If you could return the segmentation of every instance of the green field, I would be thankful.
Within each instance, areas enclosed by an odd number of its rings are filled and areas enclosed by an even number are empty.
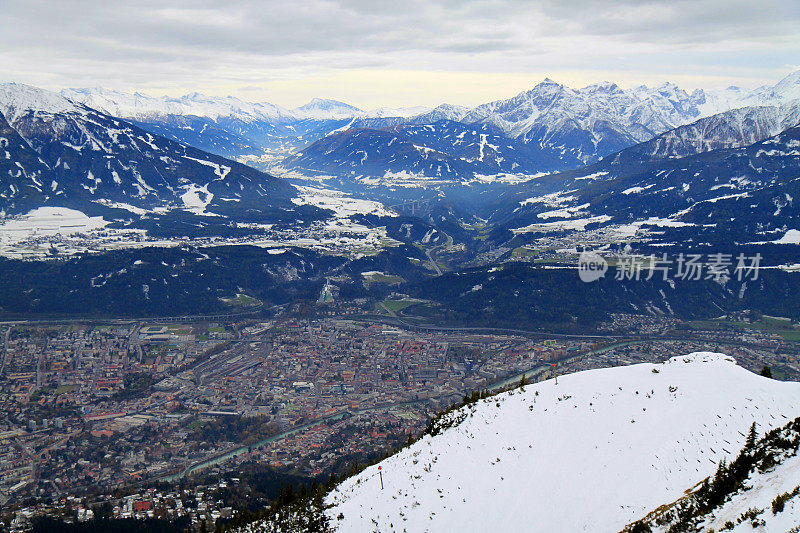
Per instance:
[[[369,273],[361,273],[364,278],[363,283],[368,289],[370,285],[374,283],[379,283],[388,285],[392,285],[399,284],[403,282],[403,278],[395,275],[389,275],[379,272],[373,272]]]
[[[689,327],[696,329],[719,330],[723,329],[752,330],[778,334],[786,340],[793,341],[800,341],[800,329],[793,327],[790,320],[785,318],[764,316],[760,321],[750,323],[723,319],[714,320],[692,321],[688,323]]]
[[[513,250],[512,255],[513,258],[519,258],[536,257],[540,254],[538,251],[525,247],[520,247]]]
[[[424,302],[424,300],[415,299],[411,298],[405,299],[388,299],[381,302],[382,306],[391,312],[396,313],[401,311],[413,305]]]

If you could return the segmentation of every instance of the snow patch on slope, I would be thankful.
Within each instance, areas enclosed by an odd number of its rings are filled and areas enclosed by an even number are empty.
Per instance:
[[[70,235],[87,232],[102,228],[108,224],[101,216],[90,217],[79,211],[62,207],[40,207],[17,217],[0,220],[0,243],[6,245],[23,241],[33,236]]]
[[[186,210],[200,215],[207,214],[206,209],[214,196],[213,193],[208,192],[208,184],[201,187],[196,184],[190,184],[185,186],[186,192],[180,196],[183,202]]]
[[[790,229],[780,239],[773,241],[777,244],[800,244],[800,230]]]
[[[646,364],[581,372],[536,384],[482,401],[449,414],[456,425],[433,437],[428,436],[382,462],[383,491],[376,465],[341,483],[325,500],[332,506],[327,512],[339,532],[378,531],[617,531],[661,504],[678,499],[686,489],[716,471],[719,460],[736,456],[753,421],[762,433],[800,415],[800,384],[769,380],[737,366],[730,356],[704,352],[674,358],[663,364]]]
[[[345,218],[359,214],[373,214],[379,216],[397,216],[394,212],[388,210],[380,203],[375,201],[353,198],[342,192],[334,190],[308,186],[295,186],[300,192],[300,197],[291,200],[297,205],[313,205],[320,208],[334,211],[337,218]]]

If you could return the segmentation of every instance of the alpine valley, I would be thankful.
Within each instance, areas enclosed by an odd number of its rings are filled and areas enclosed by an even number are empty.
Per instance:
[[[563,331],[594,327],[614,312],[640,311],[701,319],[745,308],[797,318],[800,308],[791,295],[798,287],[796,247],[800,240],[800,74],[798,70],[770,87],[686,92],[674,84],[626,89],[608,81],[575,90],[549,79],[514,97],[469,108],[452,105],[366,111],[335,100],[316,99],[296,109],[194,93],[176,99],[100,89],[67,89],[57,93],[15,83],[0,84],[0,268],[4,276],[2,313],[10,316],[57,315],[77,304],[84,314],[170,315],[233,312],[228,300],[245,293],[266,308],[298,301],[381,300],[395,293],[425,302],[407,310],[405,315],[439,323],[545,327]],[[622,294],[611,275],[591,285],[578,281],[573,265],[584,248],[609,254],[734,253],[760,254],[765,268],[759,280],[703,279],[689,283],[651,279],[629,284]],[[56,287],[43,282],[55,274],[70,281]],[[606,302],[586,314],[586,301]],[[765,287],[787,298],[765,298]]]

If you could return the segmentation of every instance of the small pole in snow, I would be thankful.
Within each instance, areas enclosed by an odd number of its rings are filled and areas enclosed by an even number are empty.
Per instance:
[[[382,467],[380,466],[378,467],[380,479],[381,484],[381,488],[383,491],[384,485],[383,487],[382,472]]]
[[[555,375],[555,383],[557,386],[558,382],[557,380],[558,376],[555,369],[556,369],[556,365],[554,362],[552,366],[553,367],[553,371]]]

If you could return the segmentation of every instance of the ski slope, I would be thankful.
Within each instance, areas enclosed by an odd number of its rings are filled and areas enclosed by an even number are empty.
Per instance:
[[[751,423],[755,421],[761,434],[800,415],[800,384],[769,380],[737,366],[733,359],[722,354],[703,352],[673,358],[662,364],[650,364],[586,371],[546,381],[488,399],[449,414],[447,418],[464,420],[433,437],[428,436],[382,462],[383,490],[376,465],[341,483],[326,499],[333,525],[341,532],[388,531],[544,531],[617,531],[657,507],[681,497],[684,491],[715,471],[722,458],[731,459],[740,451]]]

